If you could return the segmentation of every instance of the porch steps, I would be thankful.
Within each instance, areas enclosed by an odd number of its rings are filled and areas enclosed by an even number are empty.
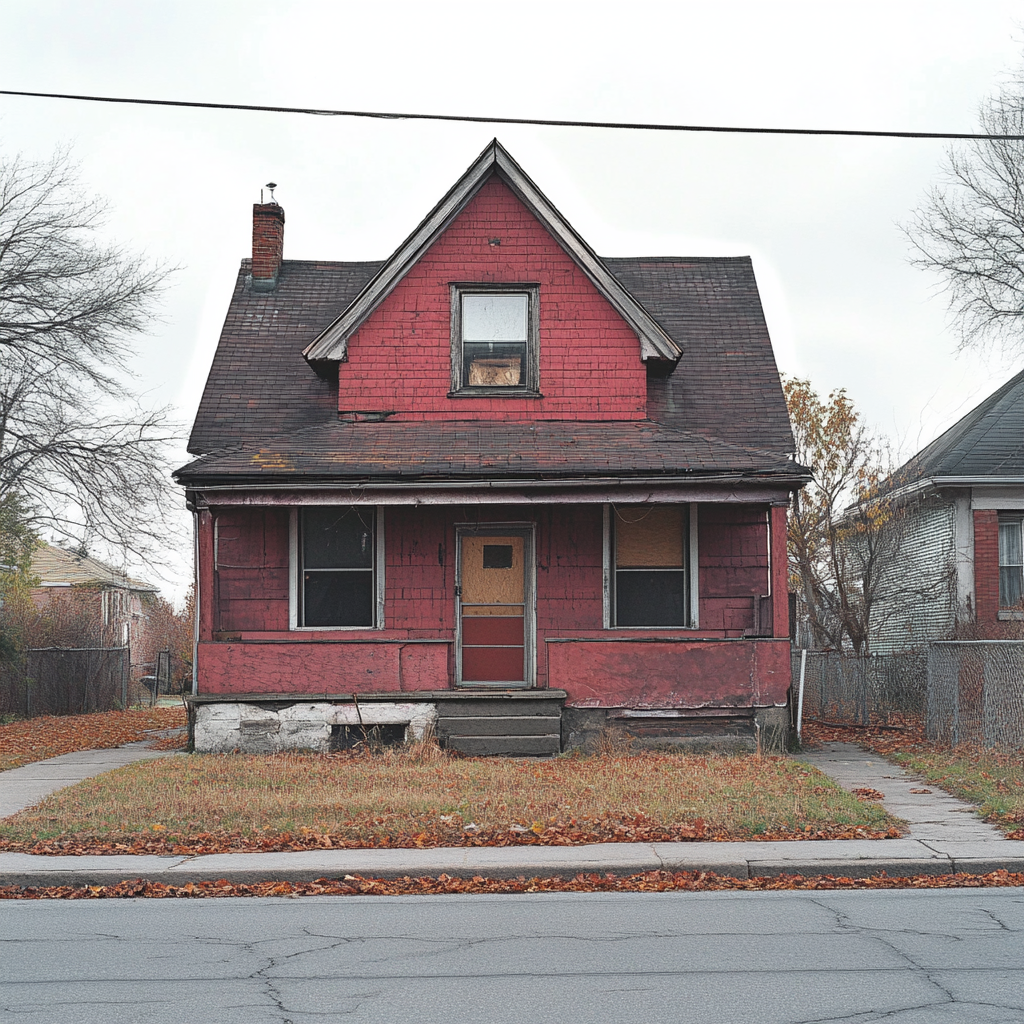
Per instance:
[[[473,691],[452,694],[450,698],[439,702],[436,734],[442,747],[475,756],[553,756],[561,751],[561,708],[566,698],[564,691],[543,691],[490,693]]]

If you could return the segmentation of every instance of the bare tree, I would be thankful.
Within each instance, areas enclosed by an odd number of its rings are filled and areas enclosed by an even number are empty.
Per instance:
[[[961,332],[961,347],[972,346],[991,340],[1001,343],[1009,354],[1024,351],[1024,138],[1024,73],[1020,73],[1005,88],[982,104],[979,117],[982,133],[1018,137],[976,141],[948,149],[941,184],[932,189],[905,229],[913,246],[913,265],[936,272],[945,280],[951,312]]]
[[[23,523],[36,530],[44,527],[58,539],[78,545],[98,540],[129,555],[146,558],[167,539],[166,498],[169,492],[168,453],[176,432],[165,409],[147,410],[134,398],[128,361],[134,353],[133,344],[153,321],[153,303],[167,272],[135,254],[98,240],[105,210],[103,203],[83,195],[67,153],[62,151],[44,163],[0,158],[0,495],[16,495],[24,512]]]
[[[842,388],[822,400],[807,380],[785,378],[784,387],[795,439],[797,460],[812,470],[814,480],[794,496],[788,523],[790,582],[801,598],[816,647],[865,653],[872,637],[892,617],[901,613],[907,602],[937,599],[949,584],[949,572],[935,570],[923,578],[901,572],[911,519],[908,507],[898,502],[890,485],[891,461],[885,448],[867,429]]]

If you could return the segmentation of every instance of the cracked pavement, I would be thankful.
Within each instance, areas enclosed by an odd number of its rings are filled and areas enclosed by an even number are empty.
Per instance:
[[[1024,1022],[1024,889],[852,892],[549,894],[522,896],[348,897],[139,901],[11,901],[1,904],[0,951],[5,967],[0,985],[0,1022],[102,1024],[215,1021],[219,1024],[302,1024],[335,1020],[405,1022],[590,1022],[812,1024],[885,1021],[892,1024]]]

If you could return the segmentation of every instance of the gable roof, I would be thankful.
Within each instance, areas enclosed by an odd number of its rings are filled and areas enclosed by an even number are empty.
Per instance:
[[[406,240],[402,243],[341,314],[326,327],[306,348],[304,354],[310,362],[345,360],[348,340],[402,279],[491,177],[497,175],[539,220],[638,336],[642,359],[677,360],[683,352],[679,339],[673,339],[637,299],[625,288],[495,138]]]
[[[894,474],[893,480],[902,488],[922,479],[983,483],[1018,479],[1024,484],[1024,370],[1011,379],[918,453]]]
[[[673,337],[686,338],[686,355],[666,377],[648,379],[648,418],[675,429],[745,447],[789,456],[795,449],[782,390],[750,258],[703,258],[603,258],[603,262],[626,289],[635,294]],[[208,454],[337,421],[337,378],[320,378],[302,357],[309,340],[336,318],[382,266],[380,262],[283,261],[275,292],[254,292],[247,282],[251,261],[243,260],[187,449],[192,455]]]
[[[143,592],[157,593],[158,587],[133,579],[103,562],[90,556],[78,554],[55,546],[44,543],[33,552],[31,560],[31,573],[40,579],[40,586],[85,586],[114,587]]]

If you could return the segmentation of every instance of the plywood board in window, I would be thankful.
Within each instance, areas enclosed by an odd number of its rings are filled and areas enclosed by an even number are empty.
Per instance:
[[[614,506],[614,523],[616,567],[668,568],[682,568],[684,563],[683,529],[684,511],[681,506],[621,506]]]
[[[520,536],[463,536],[462,541],[462,553],[461,580],[463,605],[524,604],[524,538]],[[507,569],[483,567],[483,550],[485,545],[506,545],[512,547],[512,567]]]

